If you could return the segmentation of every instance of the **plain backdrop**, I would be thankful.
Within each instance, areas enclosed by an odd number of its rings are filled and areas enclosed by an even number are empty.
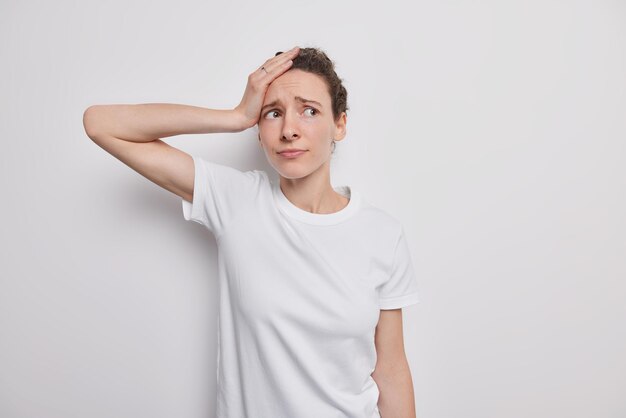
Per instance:
[[[0,417],[5,418],[212,418],[215,404],[217,294],[215,240],[207,230],[183,219],[181,199],[147,180],[94,144],[83,131],[82,114],[90,104],[179,103],[219,109],[233,108],[241,101],[248,75],[276,52],[295,47],[321,47],[331,58],[348,91],[348,137],[338,144],[332,164],[332,184],[353,184],[370,201],[403,222],[421,291],[421,302],[403,310],[406,349],[412,371],[418,418],[622,418],[626,416],[626,144],[626,3],[618,1],[422,1],[410,2],[282,1],[228,2],[186,1],[1,1],[0,6],[0,107],[2,214],[0,285]],[[237,134],[187,135],[165,138],[171,146],[236,168],[271,170],[251,129]]]

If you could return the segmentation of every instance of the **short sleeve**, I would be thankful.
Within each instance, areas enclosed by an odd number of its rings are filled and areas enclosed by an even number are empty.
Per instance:
[[[236,168],[211,162],[197,156],[192,156],[194,163],[194,182],[193,203],[182,199],[182,205],[184,220],[193,221],[203,225],[217,237],[222,233],[226,225],[244,208],[251,205],[258,193],[263,172],[259,170],[241,171]]]
[[[418,303],[419,299],[417,285],[417,280],[414,271],[410,253],[406,238],[402,228],[394,252],[393,262],[388,280],[379,286],[379,308],[383,310],[400,308]]]

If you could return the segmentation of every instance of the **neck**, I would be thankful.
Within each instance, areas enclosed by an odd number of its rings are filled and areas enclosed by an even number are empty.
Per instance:
[[[348,204],[349,199],[334,190],[330,182],[329,176],[322,176],[319,178],[312,178],[308,176],[302,178],[290,179],[280,176],[280,187],[286,198],[296,206],[305,211],[317,214],[326,214],[338,212]]]

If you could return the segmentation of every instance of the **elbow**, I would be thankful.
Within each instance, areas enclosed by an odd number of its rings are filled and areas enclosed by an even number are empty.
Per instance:
[[[92,105],[85,110],[83,114],[83,123],[84,129],[87,135],[90,139],[95,140],[98,134],[97,129],[98,111],[99,105]]]
[[[393,385],[398,381],[403,381],[410,377],[411,374],[408,362],[405,356],[401,357],[387,366],[378,364],[371,376],[381,387],[389,384]]]

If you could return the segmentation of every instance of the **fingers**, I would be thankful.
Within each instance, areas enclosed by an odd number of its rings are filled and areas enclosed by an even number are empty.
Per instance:
[[[271,75],[278,70],[285,69],[291,64],[290,61],[298,55],[299,51],[299,47],[297,46],[287,51],[269,59],[257,70],[264,75]]]

